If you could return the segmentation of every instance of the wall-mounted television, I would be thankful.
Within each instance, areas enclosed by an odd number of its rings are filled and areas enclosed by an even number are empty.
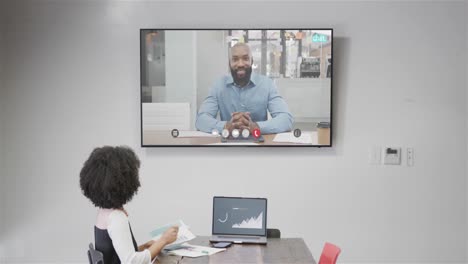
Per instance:
[[[141,147],[196,146],[211,146],[216,147],[243,146],[269,147],[273,146],[328,147],[332,145],[332,128],[333,30],[320,28],[287,28],[273,29],[140,29],[141,105]]]

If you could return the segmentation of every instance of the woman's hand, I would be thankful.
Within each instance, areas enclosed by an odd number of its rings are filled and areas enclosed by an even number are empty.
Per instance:
[[[171,243],[175,241],[177,238],[178,231],[179,227],[177,226],[173,226],[164,232],[161,238],[161,240],[163,240],[166,245]]]
[[[176,226],[173,226],[164,232],[160,239],[151,243],[150,247],[148,248],[150,252],[151,256],[151,259],[154,259],[161,251],[164,247],[165,246],[173,242],[177,239],[178,229],[180,229]]]

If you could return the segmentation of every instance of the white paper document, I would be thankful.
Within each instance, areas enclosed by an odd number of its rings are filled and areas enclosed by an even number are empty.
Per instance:
[[[300,137],[295,137],[293,133],[294,132],[281,133],[277,134],[273,140],[275,142],[291,143],[308,144],[318,145],[317,131],[303,131]]]
[[[200,132],[202,131],[179,131],[178,139],[179,138],[195,138],[212,137],[219,137],[219,135],[214,135],[210,133]]]
[[[156,229],[151,232],[150,233],[150,237],[151,236],[153,240],[157,240],[161,238],[162,234],[171,227],[173,226],[177,226],[179,227],[177,239],[173,243],[169,244],[164,247],[166,249],[171,249],[178,248],[182,245],[181,244],[191,240],[195,238],[196,236],[190,231],[188,226],[181,220],[178,221],[164,226]]]
[[[201,246],[193,245],[186,243],[182,244],[182,248],[168,251],[168,254],[181,256],[188,257],[196,257],[212,255],[216,253],[221,252],[226,250],[226,248],[216,248]]]

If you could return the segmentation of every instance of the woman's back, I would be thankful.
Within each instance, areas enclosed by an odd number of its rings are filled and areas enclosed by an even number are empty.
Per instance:
[[[104,257],[104,264],[120,264],[121,262],[117,253],[114,247],[115,242],[117,243],[116,247],[121,248],[125,248],[125,244],[128,248],[128,243],[124,243],[116,239],[115,240],[113,245],[113,240],[110,234],[115,238],[120,237],[127,237],[121,232],[125,233],[126,230],[122,230],[128,228],[130,232],[133,249],[138,252],[138,247],[129,223],[128,222],[128,227],[124,225],[122,226],[126,217],[125,213],[119,210],[105,209],[99,209],[96,224],[94,228],[95,240],[95,249],[103,253]]]

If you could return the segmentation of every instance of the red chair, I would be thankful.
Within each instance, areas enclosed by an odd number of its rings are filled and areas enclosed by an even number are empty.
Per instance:
[[[341,251],[341,249],[335,245],[330,243],[326,242],[322,251],[319,262],[318,264],[335,264],[339,255]]]

